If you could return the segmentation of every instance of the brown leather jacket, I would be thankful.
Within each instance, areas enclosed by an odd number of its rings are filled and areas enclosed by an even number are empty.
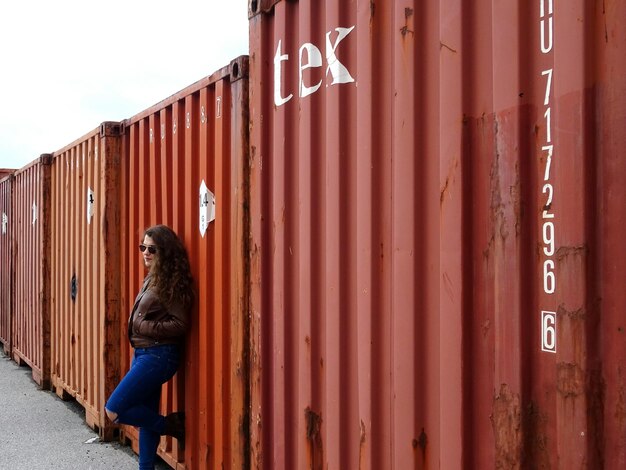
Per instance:
[[[137,297],[129,319],[128,332],[131,345],[135,348],[142,348],[166,344],[179,344],[183,339],[188,326],[188,313],[181,305],[172,305],[167,307],[162,304],[153,290],[146,287],[149,281],[149,276],[144,280],[144,284]]]

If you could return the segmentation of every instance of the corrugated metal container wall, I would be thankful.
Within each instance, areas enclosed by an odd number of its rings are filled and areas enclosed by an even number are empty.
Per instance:
[[[86,409],[86,422],[108,440],[112,437],[112,426],[105,420],[104,403],[119,380],[119,327],[120,321],[119,298],[119,240],[120,234],[119,193],[120,164],[122,141],[122,127],[120,123],[105,122],[99,128],[54,154],[51,180],[52,194],[51,221],[52,242],[51,255],[51,336],[52,384],[59,396],[71,395]]]
[[[12,230],[14,242],[14,287],[12,301],[12,350],[14,359],[19,363],[23,362],[31,366],[33,378],[43,389],[49,387],[50,373],[50,308],[49,304],[50,288],[49,257],[50,243],[49,220],[50,198],[50,155],[43,155],[38,159],[15,173],[13,196],[13,216],[15,220]]]
[[[248,108],[248,57],[240,57],[224,68],[127,121],[126,132],[122,219],[126,223],[122,245],[123,311],[129,312],[145,274],[137,247],[146,228],[159,223],[172,227],[183,240],[189,253],[193,275],[197,283],[198,298],[192,316],[185,357],[185,365],[163,389],[162,413],[185,410],[187,418],[187,436],[184,456],[170,438],[164,438],[158,452],[172,467],[189,469],[214,468],[242,469],[246,451],[248,373],[244,351],[248,301],[244,251],[248,234],[247,222]],[[129,368],[131,355],[124,321],[121,333],[123,372]],[[137,450],[139,437],[134,427],[124,427],[125,432]]]
[[[12,214],[12,202],[13,176],[6,176],[0,182],[0,213],[1,218],[0,247],[0,341],[3,345],[3,349],[6,354],[11,355],[11,304],[13,285],[13,278],[11,274],[13,269],[13,245],[11,232],[13,223]]]
[[[250,1],[251,100],[251,279],[252,467],[270,469],[623,468],[626,464],[625,362],[626,255],[620,235],[626,228],[626,160],[619,155],[626,144],[625,3],[545,0],[508,2],[410,1],[368,2]]]

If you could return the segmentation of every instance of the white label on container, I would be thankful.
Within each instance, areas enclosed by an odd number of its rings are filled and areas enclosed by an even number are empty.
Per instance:
[[[204,238],[209,223],[215,220],[215,198],[213,193],[208,188],[204,180],[202,180],[199,191],[199,229],[202,237]]]
[[[93,190],[90,188],[88,188],[87,193],[87,222],[89,225],[94,214],[94,207],[95,203],[94,194]]]
[[[34,225],[36,223],[37,219],[37,206],[35,202],[33,202],[32,209],[32,225]]]
[[[8,216],[3,211],[2,216],[2,234],[6,236],[8,224]]]
[[[541,248],[543,271],[542,281],[544,294],[549,296],[556,293],[558,285],[558,274],[556,262],[556,254],[559,234],[558,215],[558,185],[555,177],[556,173],[553,163],[560,157],[556,143],[552,139],[553,132],[558,126],[554,125],[558,114],[553,115],[552,111],[555,79],[558,71],[554,68],[549,68],[541,71],[541,78],[537,77],[539,84],[545,84],[545,92],[543,96],[543,115],[545,126],[545,136],[542,128],[538,134],[541,151],[538,151],[538,175],[543,174],[543,181],[540,181],[541,192],[544,196],[541,200],[539,209],[541,216],[539,224],[541,228],[539,239],[543,241]],[[554,0],[540,0],[540,25],[539,29],[541,33],[540,44],[541,53],[553,55],[554,33]],[[556,353],[557,341],[557,315],[555,311],[541,309],[541,350],[545,352]],[[553,304],[557,301],[546,296],[543,301]],[[554,66],[555,62],[552,57],[546,61]]]
[[[556,312],[550,311],[542,311],[541,314],[541,335],[542,343],[541,347],[542,351],[547,352],[556,353],[556,346],[557,336],[556,332],[557,322],[557,317]]]

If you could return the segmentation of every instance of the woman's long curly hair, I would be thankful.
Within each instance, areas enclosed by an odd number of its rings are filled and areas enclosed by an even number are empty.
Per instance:
[[[157,255],[153,259],[150,269],[151,278],[150,285],[158,294],[159,300],[165,305],[171,305],[177,302],[181,303],[185,308],[190,308],[194,300],[194,289],[189,260],[187,252],[181,240],[173,230],[164,225],[156,225],[145,230],[144,235],[151,237],[157,247]]]

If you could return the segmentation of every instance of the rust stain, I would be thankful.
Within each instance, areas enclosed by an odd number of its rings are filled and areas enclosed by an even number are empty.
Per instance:
[[[564,398],[575,398],[583,394],[585,389],[585,381],[584,372],[578,364],[563,362],[557,363],[557,392]]]
[[[361,419],[360,424],[360,435],[359,458],[359,468],[366,468],[365,462],[366,452],[365,443],[366,445],[366,431],[364,422]]]
[[[454,53],[458,53],[456,52],[458,51],[452,48],[446,44],[442,42],[440,42],[440,49],[445,48]]]
[[[425,468],[426,462],[426,448],[428,441],[424,428],[422,428],[420,435],[412,440],[412,446],[415,451],[420,450],[422,464]],[[418,455],[415,455],[416,462],[417,464]]]
[[[451,183],[451,180],[453,183],[455,179],[454,176],[459,165],[459,161],[456,157],[450,166],[445,182],[444,186],[440,192],[440,206],[444,206],[443,205],[445,198],[445,194],[446,194]]]
[[[484,261],[488,261],[490,257],[491,252],[492,252],[494,247],[495,239],[494,235],[492,235],[489,240],[487,244],[487,247],[482,251]]]
[[[522,220],[523,212],[522,214],[521,192],[521,188],[519,168],[519,162],[515,162],[515,180],[514,184],[509,189],[512,204],[514,209],[515,217],[515,226],[516,236],[520,237],[519,236],[521,232]]]
[[[486,319],[482,324],[481,327],[483,338],[485,338],[489,332],[489,331],[491,327],[491,323],[490,319]]]
[[[449,177],[447,177],[444,186],[440,193],[440,205],[443,206],[443,205],[445,194],[449,185]]]
[[[310,448],[311,464],[310,468],[313,470],[323,470],[324,466],[323,449],[322,435],[321,434],[322,419],[321,415],[315,412],[308,406],[305,410],[305,419],[307,427],[307,440]]]
[[[617,372],[617,382],[615,385],[617,393],[617,398],[615,401],[615,409],[613,415],[614,420],[613,429],[617,430],[618,435],[626,436],[626,391],[624,385],[624,380],[621,367],[618,365]]]
[[[496,451],[495,462],[495,469],[521,469],[522,443],[523,435],[521,421],[520,399],[519,394],[513,393],[507,384],[501,384],[499,393],[493,398],[493,404],[492,413],[490,417],[494,434]]]
[[[566,318],[572,321],[576,321],[578,320],[585,321],[587,317],[587,310],[582,307],[578,309],[574,310],[567,310],[562,304],[558,308],[557,315],[559,319]]]
[[[409,29],[408,30],[408,26],[403,26],[400,30],[401,34],[404,36],[405,36],[409,33],[414,34],[414,31]]]
[[[588,371],[586,379],[587,413],[588,419],[587,421],[588,425],[586,434],[589,441],[588,445],[590,468],[606,468],[604,460],[605,432],[605,410],[606,384],[602,376],[602,371],[598,369]]]
[[[427,441],[427,436],[423,427],[422,430],[419,436],[415,441],[418,447],[422,449],[423,452],[425,453],[426,448],[428,440]]]
[[[605,43],[609,43],[608,38],[609,37],[608,30],[607,19],[606,8],[606,4],[605,0],[603,0],[602,5],[602,12],[604,29],[604,33]]]
[[[406,22],[404,26],[400,29],[402,36],[406,36],[410,32],[413,36],[414,34],[414,30],[408,28],[410,27],[409,22],[409,18],[411,18],[413,14],[413,9],[409,8],[405,8],[405,16]]]
[[[498,147],[495,150],[495,157],[490,170],[490,216],[493,222],[494,232],[494,240],[495,238],[495,234],[499,232],[501,239],[506,239],[508,235],[507,223],[505,215],[504,204],[501,191],[500,176],[500,153]],[[497,143],[498,127],[498,122],[494,121],[494,133]]]
[[[557,249],[555,256],[559,262],[570,256],[587,255],[588,249],[586,245],[580,245],[578,246],[563,246]]]
[[[534,402],[530,402],[524,409],[524,449],[522,465],[527,465],[529,461],[535,463],[537,468],[545,469],[550,468],[549,437],[548,427],[549,421],[549,417],[539,409],[539,408]]]
[[[366,440],[366,433],[365,426],[363,420],[361,420],[360,425],[360,443],[362,447],[365,444]]]
[[[444,287],[445,287],[447,293],[450,300],[454,302],[455,298],[454,292],[455,292],[452,281],[446,271],[442,275]]]
[[[618,423],[620,428],[626,431],[626,393],[624,385],[624,381],[622,375],[621,367],[618,367],[618,374],[619,379],[618,392],[618,398],[616,404],[614,416]]]

